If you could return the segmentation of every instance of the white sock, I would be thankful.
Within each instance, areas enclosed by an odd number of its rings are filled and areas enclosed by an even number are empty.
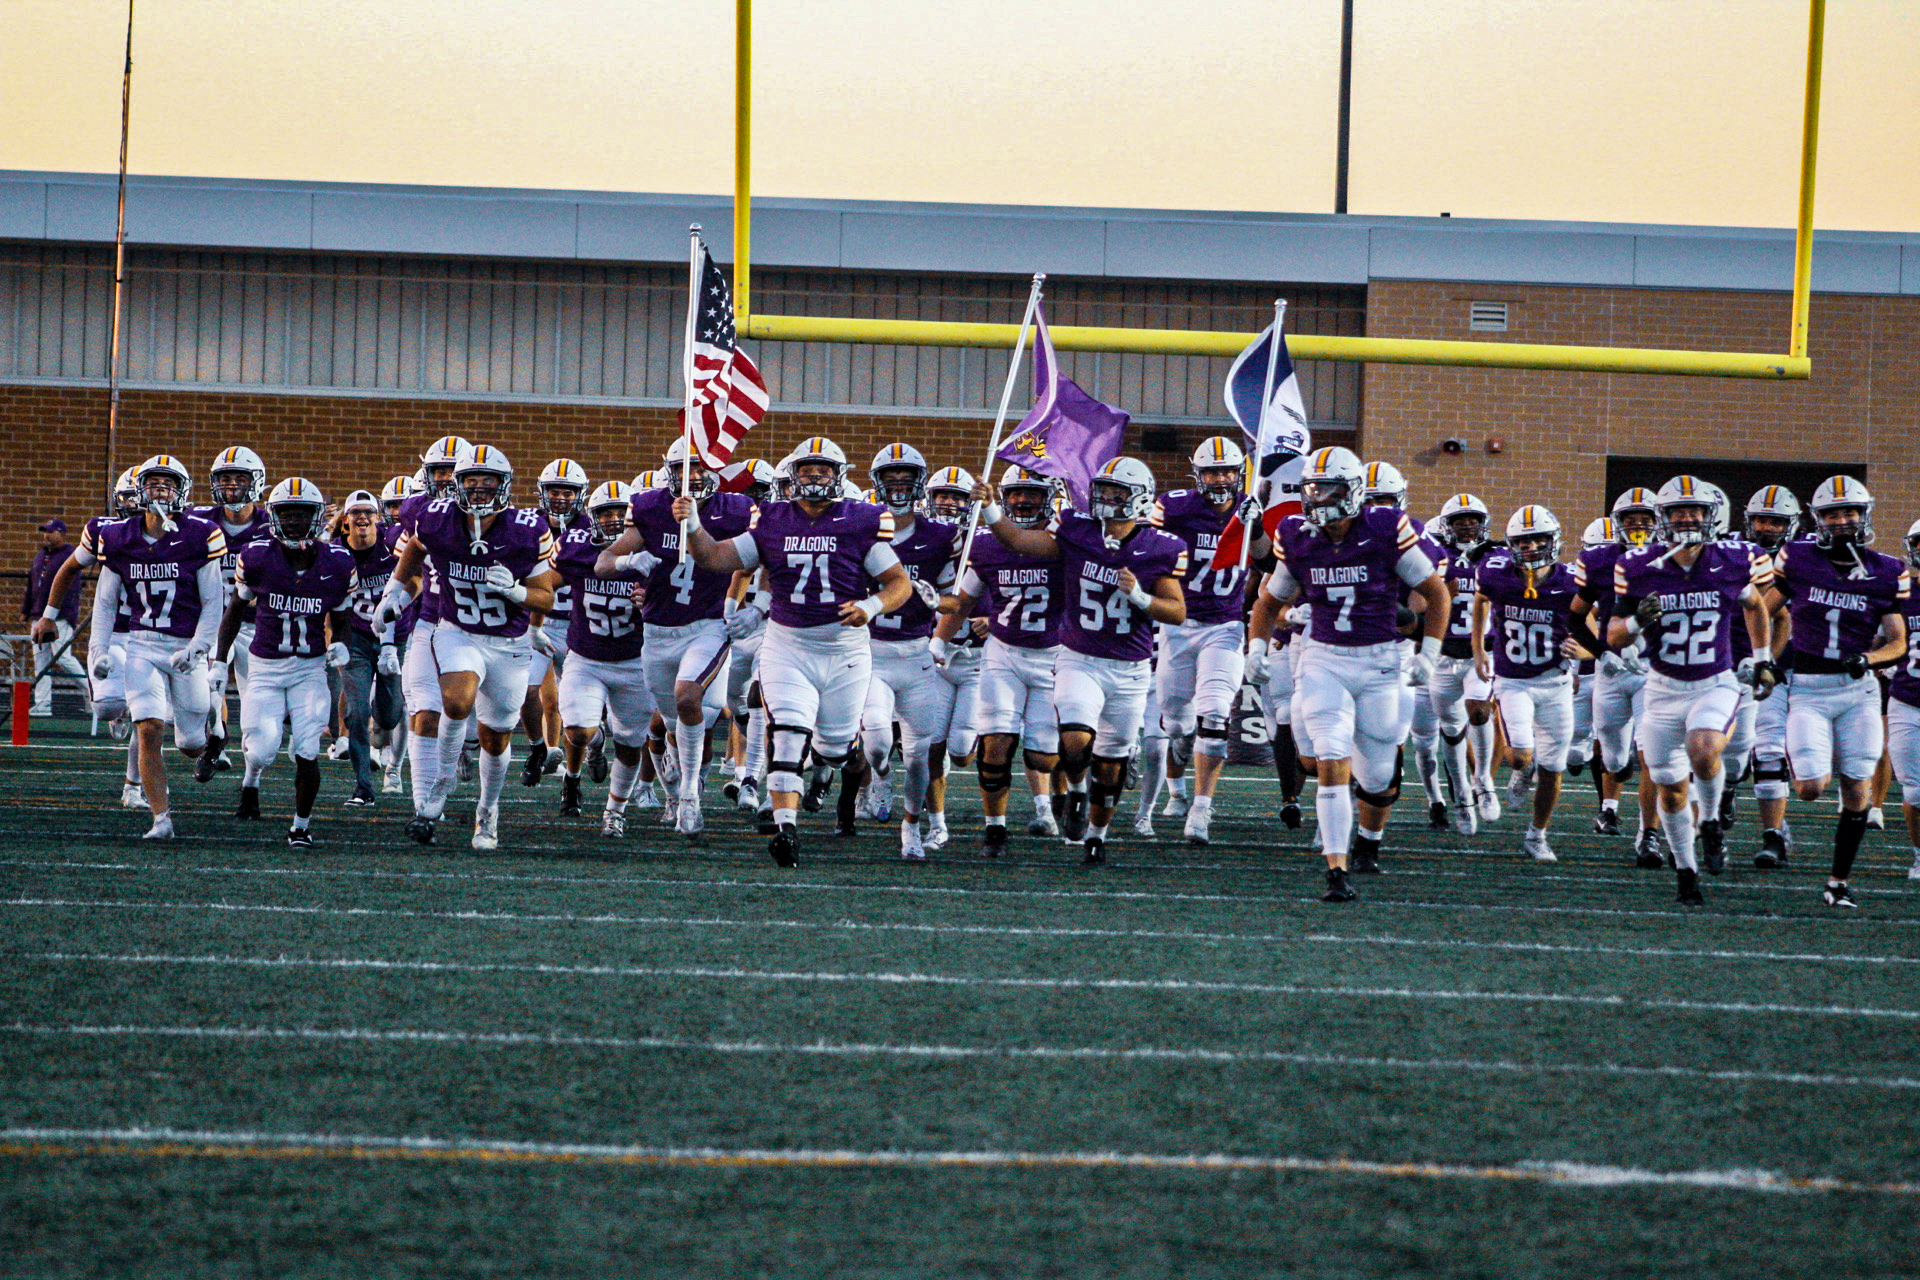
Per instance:
[[[439,737],[439,780],[449,784],[457,777],[459,758],[464,747],[465,736],[472,717],[462,720],[455,720],[442,716]]]
[[[1727,776],[1723,767],[1707,777],[1696,776],[1693,781],[1701,808],[1701,821],[1718,822]]]
[[[606,807],[616,813],[624,811],[632,794],[639,767],[638,761],[629,765],[616,758],[611,762]]]
[[[1492,786],[1493,751],[1495,740],[1495,730],[1491,720],[1481,725],[1468,724],[1467,741],[1471,745],[1474,758],[1472,765],[1472,777],[1476,790],[1490,790]]]
[[[1675,813],[1661,812],[1660,822],[1677,866],[1689,870],[1697,870],[1697,862],[1694,848],[1695,824],[1690,806],[1683,805]]]
[[[245,763],[242,782],[243,787],[258,787],[266,766],[264,762],[257,764],[249,758]]]
[[[512,746],[510,741],[499,755],[481,751],[478,763],[479,792],[478,809],[485,811],[497,810],[500,796],[512,759]]]
[[[1369,830],[1363,827],[1357,827],[1357,833],[1360,838],[1370,840],[1377,843],[1382,841],[1384,833],[1384,828],[1377,830]]]
[[[1614,799],[1603,799],[1601,802],[1601,807],[1603,811],[1617,813],[1619,805],[1618,798]]]
[[[1205,796],[1197,795],[1192,798],[1191,805],[1191,810],[1210,810],[1213,800],[1213,796]]]
[[[1145,740],[1141,746],[1141,779],[1136,816],[1149,816],[1158,802],[1165,781],[1167,744],[1164,736]]]
[[[680,774],[679,791],[683,803],[698,805],[703,777],[701,758],[716,709],[704,708],[702,723],[697,726],[678,724],[676,731],[676,744]]]
[[[127,759],[125,777],[127,785],[139,786],[141,779],[141,774],[138,749],[138,734],[136,733],[129,741],[127,745]]]
[[[1089,779],[1084,775],[1077,782],[1069,780],[1069,794],[1084,795],[1088,794]]]
[[[1169,779],[1166,785],[1169,792],[1173,795],[1183,798],[1187,797],[1188,791],[1187,779],[1183,776]]]
[[[428,814],[440,776],[440,738],[416,733],[408,736],[407,749],[411,772],[411,787],[417,814]]]
[[[1005,828],[1007,821],[1006,815],[984,815],[984,825],[990,828]],[[1920,849],[1915,852],[1920,853]]]
[[[1050,793],[1036,792],[1031,795],[1035,816],[1039,818],[1050,818],[1053,812]],[[1001,822],[1003,826],[1005,820],[1003,815]]]
[[[1345,857],[1350,843],[1354,821],[1354,807],[1350,784],[1317,787],[1315,805],[1320,831],[1322,854],[1329,857]]]
[[[764,778],[767,755],[767,726],[766,713],[763,707],[749,708],[747,732],[747,747],[744,766],[747,775],[759,780]]]
[[[1468,740],[1463,730],[1460,738],[1451,739],[1442,734],[1442,745],[1445,753],[1442,764],[1450,786],[1456,781],[1461,789],[1461,794],[1451,796],[1452,803],[1463,805],[1471,805],[1471,768],[1468,756]]]
[[[293,818],[292,823],[292,829],[304,831],[309,829],[310,821],[310,815],[300,815],[296,814]]]

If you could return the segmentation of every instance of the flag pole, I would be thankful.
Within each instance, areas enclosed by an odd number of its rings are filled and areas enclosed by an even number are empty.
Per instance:
[[[1008,373],[983,468],[982,482],[991,483],[992,469],[1008,414],[1021,360],[1031,326],[1041,297],[1046,273],[1036,273],[1033,277],[1029,298],[1010,361]],[[971,548],[978,525],[981,506],[976,502],[971,508],[955,578],[965,574],[969,563]]]
[[[119,358],[123,304],[125,248],[125,221],[130,113],[134,0],[128,0],[117,188],[115,244],[107,373],[109,397],[106,439],[106,511],[114,511],[113,492],[120,398],[119,377]]]
[[[1262,404],[1256,427],[1254,473],[1254,496],[1261,509],[1260,527],[1264,529],[1265,497],[1270,494],[1271,479],[1261,473],[1259,451],[1267,437],[1266,428],[1267,417],[1270,412],[1279,354],[1282,348],[1284,315],[1288,304],[1285,298],[1276,299],[1273,326],[1273,340],[1266,369]],[[1243,528],[1239,568],[1243,574],[1249,566],[1254,533],[1252,528]]]
[[[681,497],[690,496],[690,461],[693,455],[692,431],[691,427],[694,396],[694,350],[697,317],[700,304],[701,271],[704,248],[701,223],[690,224],[689,275],[689,298],[683,353],[683,404],[682,419],[684,454],[681,475]],[[680,559],[683,563],[687,556],[690,537],[690,522],[681,522],[679,544]]]

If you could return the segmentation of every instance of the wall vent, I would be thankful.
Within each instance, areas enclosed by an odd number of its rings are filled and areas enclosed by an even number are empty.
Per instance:
[[[1509,304],[1505,302],[1489,301],[1475,301],[1470,303],[1470,331],[1505,332],[1509,327]]]

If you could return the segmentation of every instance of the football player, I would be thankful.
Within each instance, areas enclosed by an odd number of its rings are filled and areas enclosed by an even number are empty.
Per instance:
[[[929,470],[922,454],[911,446],[897,441],[882,448],[868,466],[875,494],[893,520],[892,548],[909,576],[915,593],[899,608],[874,619],[870,626],[872,669],[859,737],[873,788],[868,814],[883,822],[891,810],[890,764],[895,720],[900,722],[905,783],[900,830],[902,857],[914,861],[926,857],[920,829],[930,776],[932,751],[946,739],[953,711],[953,686],[939,676],[929,644],[942,594],[953,584],[959,529],[939,521],[919,518]]]
[[[323,540],[326,501],[317,487],[302,478],[289,478],[276,485],[265,501],[269,538],[251,541],[241,550],[232,599],[226,607],[216,650],[219,661],[229,661],[234,643],[245,628],[244,608],[255,607],[250,674],[241,689],[241,726],[245,768],[236,818],[260,819],[260,780],[283,743],[283,723],[290,725],[289,750],[295,764],[294,814],[287,838],[292,849],[312,848],[310,820],[320,784],[319,758],[330,705],[327,669],[344,667],[349,660],[350,604],[356,581],[356,556],[347,548]]]
[[[381,531],[379,501],[366,489],[351,492],[342,508],[344,536],[340,544],[354,559],[355,587],[349,603],[350,629],[334,637],[346,643],[350,657],[342,672],[346,722],[357,786],[346,804],[351,807],[373,806],[371,745],[390,751],[397,763],[399,748],[392,735],[404,731],[397,646],[381,643],[372,620],[397,560]]]
[[[564,667],[572,608],[572,588],[564,577],[556,584],[554,604],[541,623],[547,643],[544,647],[536,645],[530,665],[528,697],[520,720],[528,738],[528,756],[523,766],[521,781],[527,787],[537,786],[543,774],[558,766],[558,752],[548,746],[559,747],[561,730],[557,680]],[[583,508],[590,482],[583,467],[570,458],[557,458],[544,467],[538,481],[538,504],[557,546],[568,532],[587,528],[587,517]]]
[[[1847,880],[1867,829],[1870,783],[1887,743],[1878,681],[1868,677],[1872,669],[1893,665],[1907,656],[1906,615],[1911,605],[1911,576],[1902,560],[1871,550],[1873,497],[1863,482],[1837,475],[1821,482],[1810,501],[1814,538],[1786,544],[1768,592],[1769,610],[1787,609],[1789,619],[1783,657],[1791,678],[1786,733],[1795,794],[1804,801],[1820,800],[1837,766],[1842,802],[1824,900],[1829,907],[1855,907]]]
[[[1787,759],[1786,724],[1791,694],[1784,688],[1777,694],[1757,704],[1751,765],[1754,796],[1762,830],[1762,848],[1754,855],[1754,865],[1762,870],[1786,866],[1793,843],[1787,817],[1790,777]],[[1753,493],[1744,510],[1744,526],[1748,539],[1772,558],[1777,573],[1787,545],[1799,535],[1803,510],[1797,497],[1783,485],[1768,485]]]
[[[1572,569],[1559,561],[1562,527],[1546,507],[1529,505],[1517,510],[1506,523],[1507,547],[1484,558],[1477,569],[1472,634],[1475,668],[1481,679],[1493,681],[1513,773],[1508,795],[1517,807],[1533,794],[1532,818],[1524,838],[1524,850],[1538,862],[1558,861],[1548,842],[1547,829],[1560,792],[1573,730],[1573,665],[1567,620],[1577,587]]]
[[[646,575],[642,659],[659,714],[672,717],[676,769],[668,772],[678,789],[668,797],[664,815],[689,839],[704,832],[701,792],[704,753],[710,731],[726,701],[729,670],[727,602],[735,571],[708,568],[702,559],[681,547],[682,532],[691,520],[712,542],[723,543],[748,532],[755,508],[746,495],[719,493],[717,479],[683,437],[676,437],[665,456],[665,470],[671,487],[634,492],[628,529],[598,556],[598,571],[636,570]],[[676,506],[683,492],[691,495],[682,509]]]
[[[1887,719],[1888,756],[1901,787],[1904,815],[1913,857],[1907,878],[1920,881],[1920,800],[1920,591],[1910,591],[1905,612],[1907,655],[1892,671]],[[1908,574],[1920,571],[1920,519],[1909,526],[1904,539]]]
[[[1676,868],[1679,903],[1703,906],[1695,849],[1696,825],[1692,802],[1699,804],[1698,833],[1711,873],[1724,867],[1724,842],[1719,820],[1725,741],[1738,713],[1741,684],[1756,684],[1769,693],[1778,676],[1770,659],[1750,655],[1736,669],[1730,632],[1744,624],[1756,655],[1771,654],[1770,618],[1763,596],[1773,577],[1769,559],[1748,544],[1717,541],[1715,500],[1695,477],[1681,475],[1667,482],[1655,495],[1656,542],[1622,555],[1615,569],[1615,611],[1608,624],[1610,646],[1618,651],[1643,638],[1650,667],[1635,742],[1658,793],[1660,819]]]
[[[1161,631],[1160,685],[1161,723],[1169,741],[1191,739],[1194,768],[1192,796],[1183,831],[1190,844],[1209,844],[1213,797],[1226,760],[1231,719],[1244,676],[1246,562],[1215,570],[1211,562],[1227,525],[1239,513],[1252,528],[1259,529],[1258,513],[1242,513],[1246,459],[1241,447],[1229,437],[1217,436],[1203,441],[1190,457],[1195,488],[1168,492],[1155,505],[1152,524],[1188,544],[1190,576],[1183,585],[1187,608],[1185,622]],[[1265,553],[1263,534],[1248,539],[1249,558]]]
[[[188,757],[197,757],[205,747],[211,697],[206,660],[217,638],[225,591],[221,567],[225,554],[225,535],[219,525],[187,513],[192,478],[184,465],[170,455],[155,455],[135,470],[143,510],[140,518],[102,523],[93,542],[84,541],[70,559],[83,565],[99,562],[91,624],[95,636],[113,636],[120,601],[127,600],[129,620],[125,643],[126,712],[133,718],[140,752],[140,779],[154,822],[144,838],[169,840],[174,834],[160,734],[163,720],[171,712],[176,746]],[[90,661],[91,674],[103,680],[112,670],[109,648]]]
[[[1275,542],[1276,567],[1264,585],[1250,622],[1249,673],[1256,683],[1266,680],[1270,638],[1284,611],[1298,602],[1309,605],[1307,637],[1296,644],[1294,708],[1309,741],[1320,780],[1316,800],[1327,879],[1326,902],[1353,901],[1348,865],[1356,794],[1379,808],[1390,804],[1401,744],[1402,688],[1423,686],[1431,679],[1451,610],[1450,591],[1407,514],[1391,506],[1368,507],[1363,503],[1364,467],[1352,452],[1338,447],[1315,450],[1301,474],[1303,513],[1282,518]],[[1411,662],[1403,662],[1397,618],[1408,587],[1425,601],[1422,636]]]
[[[559,540],[555,572],[573,588],[575,609],[569,622],[568,657],[559,682],[561,716],[565,727],[561,814],[571,816],[581,813],[580,774],[591,744],[601,736],[603,716],[615,750],[601,822],[601,836],[616,839],[625,832],[625,811],[635,787],[655,700],[643,662],[643,628],[636,591],[643,595],[644,574],[636,569],[599,570],[599,557],[625,534],[635,494],[625,482],[605,481],[583,503],[588,527],[571,529]]]
[[[433,662],[438,668],[442,722],[438,727],[440,779],[451,779],[470,719],[479,721],[480,787],[471,846],[482,851],[498,848],[498,804],[511,759],[511,736],[525,698],[531,651],[528,614],[549,610],[556,578],[552,570],[553,538],[539,510],[512,508],[512,464],[498,448],[482,444],[462,450],[452,469],[453,494],[432,498],[411,522],[412,530],[376,617],[383,626],[397,616],[428,570],[440,587],[440,615],[431,640]],[[430,844],[450,787],[436,788],[436,802],[409,822],[409,834],[421,844]]]
[[[1182,583],[1189,571],[1187,544],[1147,524],[1156,497],[1152,471],[1140,460],[1121,456],[1102,465],[1089,480],[1089,513],[1061,512],[1043,529],[1022,527],[982,485],[975,497],[989,500],[982,519],[1005,548],[1033,559],[1058,560],[1068,592],[1060,623],[1061,650],[1055,669],[1053,708],[1059,727],[1060,763],[1070,782],[1089,781],[1088,825],[1083,847],[1084,864],[1102,865],[1113,810],[1123,789],[1129,757],[1138,743],[1149,691],[1155,623],[1178,627],[1188,617]]]
[[[1064,572],[1059,560],[1030,557],[1008,549],[997,539],[976,536],[957,587],[954,611],[938,622],[932,646],[937,661],[952,662],[954,644],[978,606],[985,609],[989,635],[982,650],[978,699],[979,777],[984,814],[982,853],[996,858],[1007,848],[1006,820],[1016,742],[1021,746],[1034,808],[1029,835],[1060,835],[1051,803],[1051,776],[1059,761],[1059,728],[1053,713],[1054,673],[1059,656],[1060,624],[1066,596]],[[1008,520],[1025,531],[1043,531],[1054,517],[1055,480],[1011,465],[1003,474],[998,492]]]
[[[1735,793],[1739,782],[1746,776],[1752,753],[1759,700],[1751,686],[1741,685],[1739,709],[1728,731],[1723,755],[1721,801],[1718,817],[1722,836],[1734,824],[1736,813]],[[1702,480],[1701,488],[1712,501],[1715,514],[1713,536],[1718,540],[1736,543],[1749,555],[1761,553],[1761,548],[1747,541],[1743,530],[1735,534],[1731,528],[1731,502],[1723,488]],[[1751,653],[1744,627],[1733,627],[1731,634],[1733,658],[1736,669]]]
[[[874,619],[903,605],[914,588],[890,545],[893,523],[885,508],[845,499],[847,460],[841,447],[825,437],[811,437],[789,456],[794,498],[764,504],[750,531],[717,541],[697,521],[690,525],[689,546],[699,567],[717,575],[766,568],[772,608],[761,653],[761,694],[768,711],[771,764],[768,780],[776,828],[768,853],[782,868],[798,865],[797,819],[803,766],[808,748],[823,765],[838,769],[854,748],[872,664],[867,629]],[[677,498],[675,516],[692,520],[694,503]]]
[[[942,678],[953,688],[953,704],[946,741],[933,747],[928,788],[926,847],[929,851],[945,846],[949,839],[945,810],[948,765],[963,767],[971,763],[977,747],[976,711],[983,650],[988,631],[987,618],[975,616],[959,627],[936,661]],[[961,467],[941,468],[929,478],[924,515],[962,529],[969,513],[973,477]],[[946,613],[951,611],[954,601],[950,595],[943,603]],[[930,653],[940,647],[929,640]]]
[[[1475,835],[1483,808],[1495,821],[1500,814],[1490,779],[1494,740],[1491,684],[1481,678],[1472,657],[1474,600],[1478,565],[1505,545],[1489,538],[1490,512],[1483,500],[1470,492],[1451,495],[1428,531],[1446,553],[1445,575],[1451,592],[1452,611],[1435,675],[1426,692],[1427,715],[1417,710],[1411,730],[1417,765],[1429,798],[1429,824],[1438,830],[1449,822],[1460,835]],[[1447,800],[1441,802],[1443,775]]]
[[[764,766],[764,717],[754,685],[754,674],[765,626],[766,606],[749,577],[743,576],[729,593],[726,618],[730,649],[728,680],[729,742],[728,758],[733,762],[732,777],[723,788],[723,795],[748,812],[758,808],[760,771]],[[739,464],[746,476],[745,495],[755,508],[772,496],[774,465],[756,457]],[[761,719],[759,762],[748,768],[755,718]],[[740,616],[748,606],[753,611]]]
[[[224,449],[215,459],[210,476],[211,504],[193,508],[190,513],[218,524],[226,536],[227,552],[222,565],[226,594],[230,598],[240,551],[250,543],[268,537],[267,518],[259,500],[265,496],[267,473],[259,454],[243,445]],[[209,721],[208,746],[197,760],[193,776],[200,784],[210,781],[214,773],[229,768],[225,753],[229,669],[224,662],[210,662],[208,668],[213,718]],[[232,683],[243,692],[250,661],[249,644],[254,612],[251,606],[244,608],[241,646],[231,671]]]

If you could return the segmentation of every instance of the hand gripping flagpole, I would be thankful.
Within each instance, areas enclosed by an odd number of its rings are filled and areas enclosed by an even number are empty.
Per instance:
[[[1266,370],[1262,403],[1256,429],[1254,467],[1254,498],[1259,509],[1255,526],[1243,527],[1238,570],[1244,575],[1249,565],[1256,527],[1264,530],[1264,515],[1271,486],[1271,477],[1263,475],[1261,449],[1268,438],[1266,425],[1272,402],[1277,365],[1282,341],[1282,328],[1288,301],[1283,298],[1275,300],[1275,313],[1272,332],[1273,338]]]
[[[681,473],[681,497],[690,496],[690,461],[693,455],[692,420],[694,409],[694,352],[697,318],[701,302],[702,259],[704,251],[701,223],[690,224],[689,279],[689,300],[683,355],[683,435],[684,455]],[[679,558],[682,563],[688,556],[691,521],[680,523],[679,536]]]
[[[1046,273],[1037,273],[1033,276],[1030,295],[1009,364],[1009,369],[986,457],[982,475],[983,482],[991,484],[993,465],[1000,443],[1028,336],[1042,295]],[[976,502],[971,507],[956,573],[956,581],[964,575],[970,561],[971,548],[977,528],[982,505]]]

